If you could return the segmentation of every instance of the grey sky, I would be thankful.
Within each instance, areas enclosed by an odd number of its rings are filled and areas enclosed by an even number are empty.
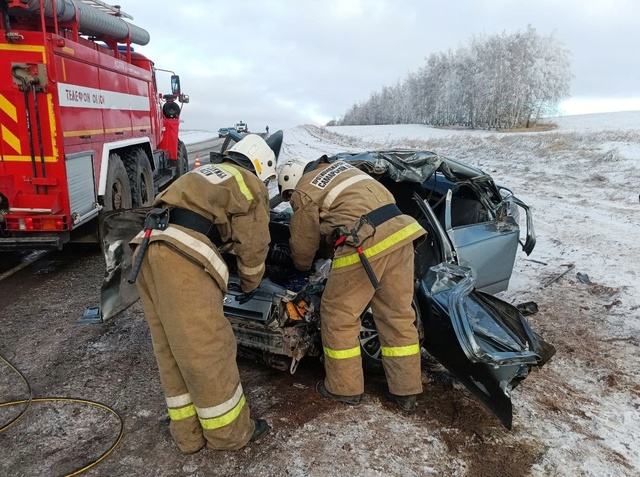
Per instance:
[[[464,44],[474,34],[523,31],[529,23],[542,35],[554,33],[573,52],[571,100],[566,106],[566,113],[593,112],[600,110],[640,109],[640,1],[636,0],[540,0],[525,2],[518,0],[274,0],[210,1],[122,0],[122,10],[134,16],[134,23],[150,32],[150,44],[136,49],[152,59],[157,67],[171,69],[180,74],[183,90],[191,98],[182,115],[186,128],[214,130],[244,120],[254,132],[261,130],[268,124],[272,131],[307,123],[319,125],[342,114],[352,103],[368,98],[370,93],[404,78],[408,72],[419,69],[428,55]],[[168,88],[168,76],[158,80]]]

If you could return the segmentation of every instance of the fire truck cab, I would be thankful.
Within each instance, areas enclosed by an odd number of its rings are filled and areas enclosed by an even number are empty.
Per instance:
[[[151,205],[154,195],[188,170],[187,148],[178,137],[181,108],[189,97],[181,92],[180,78],[171,71],[156,69],[152,61],[133,49],[131,44],[144,45],[149,42],[149,33],[124,19],[133,19],[117,6],[110,6],[98,0],[0,0],[1,29],[0,34],[0,250],[61,248],[68,241],[98,241],[98,215],[104,211]],[[161,94],[156,83],[158,70],[171,73],[170,93]]]

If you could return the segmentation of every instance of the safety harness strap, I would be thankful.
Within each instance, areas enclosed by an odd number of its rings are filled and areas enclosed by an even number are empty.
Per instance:
[[[172,224],[181,226],[200,233],[208,237],[211,242],[218,247],[223,243],[217,226],[212,221],[201,215],[190,210],[178,207],[174,207],[170,209],[169,216],[169,223]]]
[[[399,209],[395,203],[390,203],[378,208],[369,213],[364,215],[364,216],[375,228],[390,219],[399,215],[402,215],[402,211]]]

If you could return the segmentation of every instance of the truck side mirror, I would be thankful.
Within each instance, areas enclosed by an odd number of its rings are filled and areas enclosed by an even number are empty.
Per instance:
[[[171,78],[171,88],[172,94],[176,96],[180,95],[181,91],[180,83],[180,79],[178,75],[172,75]]]
[[[189,103],[189,95],[185,94],[180,94],[178,100],[182,103]]]

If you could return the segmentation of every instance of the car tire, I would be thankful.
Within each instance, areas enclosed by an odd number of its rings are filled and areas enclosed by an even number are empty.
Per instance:
[[[381,357],[381,348],[378,334],[373,317],[371,308],[369,306],[362,314],[360,318],[361,326],[359,337],[363,367],[366,371],[375,374],[384,374],[384,370]],[[416,320],[414,324],[418,328],[419,343],[421,346],[424,336],[421,314],[415,295],[412,301],[412,307],[416,315]]]
[[[126,168],[119,155],[115,153],[110,154],[107,169],[107,174],[105,194],[102,198],[102,204],[104,207],[104,211],[108,211],[120,209],[128,209],[132,207],[132,200],[130,183]]]

